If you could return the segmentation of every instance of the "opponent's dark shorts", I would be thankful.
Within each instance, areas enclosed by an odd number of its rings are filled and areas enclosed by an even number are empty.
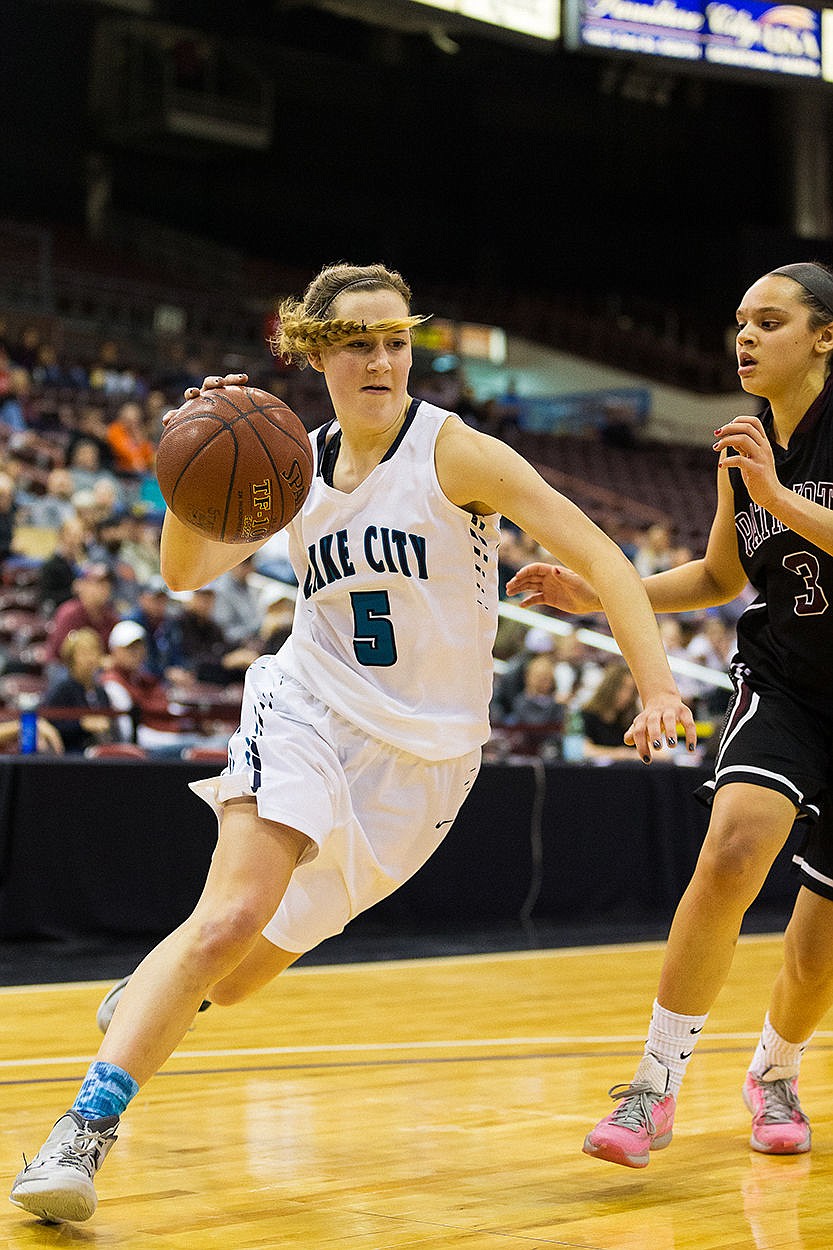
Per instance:
[[[803,885],[818,894],[833,901],[833,707],[829,716],[807,706],[797,697],[774,687],[750,688],[742,671],[732,673],[735,690],[725,717],[715,762],[714,777],[698,789],[695,795],[709,806],[718,788],[737,781],[779,791],[794,803],[804,836],[803,845],[793,858]]]

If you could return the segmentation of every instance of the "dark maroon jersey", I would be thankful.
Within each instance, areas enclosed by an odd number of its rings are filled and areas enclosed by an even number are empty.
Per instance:
[[[729,470],[734,496],[735,518],[740,558],[756,597],[738,621],[738,656],[751,686],[772,685],[789,690],[828,711],[833,690],[833,557],[784,525],[751,500],[738,468]],[[778,478],[783,485],[827,508],[833,508],[833,375],[803,417],[785,450],[774,442],[772,411],[767,407],[761,418],[773,451]]]

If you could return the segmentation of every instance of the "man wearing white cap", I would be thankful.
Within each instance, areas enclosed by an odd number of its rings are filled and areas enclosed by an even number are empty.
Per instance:
[[[153,752],[178,753],[193,737],[174,729],[164,682],[150,672],[144,664],[147,651],[146,630],[138,622],[126,619],[118,622],[109,633],[109,663],[102,676],[102,683],[114,709],[126,712],[114,722],[117,735],[121,741],[134,741]]]

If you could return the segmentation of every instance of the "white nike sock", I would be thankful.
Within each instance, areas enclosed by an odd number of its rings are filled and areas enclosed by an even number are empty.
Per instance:
[[[773,1027],[767,1012],[759,1041],[748,1072],[759,1078],[775,1080],[797,1076],[802,1056],[811,1038],[796,1044],[787,1042]]]
[[[687,1066],[706,1021],[707,1015],[690,1016],[675,1013],[663,1008],[655,999],[644,1053],[653,1054],[669,1071],[668,1091],[677,1098]]]

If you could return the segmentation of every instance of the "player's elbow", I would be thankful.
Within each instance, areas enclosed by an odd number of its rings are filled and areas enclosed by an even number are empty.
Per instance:
[[[161,575],[169,589],[174,592],[186,592],[198,589],[203,583],[195,574],[193,567],[181,566],[174,560],[166,557],[163,550],[160,561],[160,569]]]

